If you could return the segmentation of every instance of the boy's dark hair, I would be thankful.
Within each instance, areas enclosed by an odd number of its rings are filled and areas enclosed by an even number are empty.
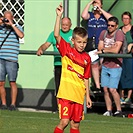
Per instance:
[[[111,21],[115,22],[118,26],[119,22],[119,21],[117,17],[113,16],[114,17],[110,17],[108,20],[108,22]]]
[[[129,17],[131,20],[132,18],[132,16],[130,12],[126,11],[123,13],[122,13],[121,17],[122,19],[124,15],[130,16]]]
[[[76,35],[77,35],[83,38],[83,37],[87,36],[88,33],[87,32],[85,28],[81,27],[75,27],[73,31],[73,37],[74,39]]]

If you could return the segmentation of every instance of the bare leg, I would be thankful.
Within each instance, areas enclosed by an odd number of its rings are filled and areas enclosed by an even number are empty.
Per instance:
[[[120,98],[123,98],[124,100],[124,90],[120,90],[119,92],[120,94]]]
[[[10,82],[11,90],[11,105],[15,105],[16,104],[17,92],[18,92],[16,82]]]
[[[129,98],[130,100],[132,93],[132,89],[130,89],[129,91],[128,89],[128,94],[127,98]]]
[[[4,85],[5,87],[5,82],[3,81],[4,82],[0,82],[0,93],[2,104],[2,105],[6,105],[6,93],[5,89]]]
[[[117,110],[121,111],[120,97],[116,89],[112,88],[110,88],[110,91],[113,97]]]
[[[60,122],[57,127],[62,130],[63,130],[68,126],[69,120],[70,119],[61,119]]]
[[[109,91],[107,87],[104,87],[104,97],[106,105],[106,107],[108,111],[112,111],[112,99]]]
[[[72,120],[71,119],[70,126],[70,133],[75,133],[76,130],[76,133],[80,133],[79,128],[80,123],[79,122],[75,122]]]
[[[94,81],[96,85],[96,88],[100,88],[100,79],[99,75],[100,77],[99,66],[98,62],[94,64],[91,64],[92,72],[92,76],[93,74]]]

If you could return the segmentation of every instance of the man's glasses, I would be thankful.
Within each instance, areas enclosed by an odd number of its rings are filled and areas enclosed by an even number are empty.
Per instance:
[[[122,20],[129,20],[131,18],[122,18]]]
[[[114,27],[117,25],[109,25],[108,23],[108,27],[111,27],[109,26]]]

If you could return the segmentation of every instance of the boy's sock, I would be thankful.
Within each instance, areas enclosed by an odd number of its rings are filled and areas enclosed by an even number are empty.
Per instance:
[[[71,133],[79,133],[81,132],[77,129],[72,129],[71,127],[70,132]]]
[[[62,130],[57,127],[56,127],[54,131],[54,133],[63,133],[65,131],[63,130]]]

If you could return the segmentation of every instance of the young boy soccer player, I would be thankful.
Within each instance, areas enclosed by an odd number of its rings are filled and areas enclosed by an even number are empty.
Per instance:
[[[83,112],[83,108],[84,96],[86,92],[86,100],[87,106],[89,109],[92,105],[92,103],[89,94],[89,85],[88,87],[89,82],[88,77],[89,79],[91,75],[90,72],[90,67],[91,61],[89,56],[87,53],[83,52],[85,47],[87,43],[87,36],[88,38],[87,32],[84,28],[78,27],[76,27],[73,31],[72,44],[73,42],[74,47],[72,48],[69,43],[68,43],[61,37],[59,32],[60,26],[60,22],[63,12],[63,8],[61,4],[60,4],[56,11],[57,16],[54,31],[54,35],[56,39],[57,43],[57,47],[62,57],[62,72],[60,85],[59,90],[57,96],[58,99],[59,97],[59,112],[60,120],[59,124],[55,127],[54,133],[63,133],[69,122],[70,122],[70,133],[80,133],[79,128],[80,121],[82,120]]]

